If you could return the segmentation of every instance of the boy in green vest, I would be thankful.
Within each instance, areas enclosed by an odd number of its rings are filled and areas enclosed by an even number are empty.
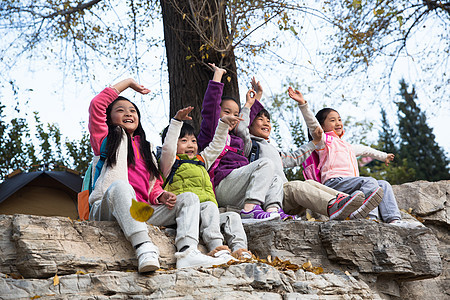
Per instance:
[[[200,233],[209,251],[208,255],[216,257],[226,257],[231,255],[239,259],[251,258],[251,254],[247,249],[247,239],[239,214],[232,212],[228,212],[220,214],[208,171],[222,152],[226,144],[227,135],[230,127],[234,127],[241,119],[232,115],[225,116],[219,121],[213,141],[201,153],[197,153],[198,149],[197,140],[192,126],[182,121],[193,119],[188,115],[194,107],[188,107],[178,111],[174,118],[170,120],[170,125],[165,129],[162,135],[163,143],[160,162],[160,169],[165,179],[165,189],[177,195],[186,192],[196,193],[200,200]],[[224,237],[220,231],[222,227],[228,246],[223,245]]]

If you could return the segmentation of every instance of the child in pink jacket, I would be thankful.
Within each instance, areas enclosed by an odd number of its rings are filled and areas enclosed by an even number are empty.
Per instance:
[[[400,212],[391,186],[387,181],[381,180],[377,180],[371,177],[360,177],[356,156],[368,156],[378,160],[383,161],[388,165],[394,158],[394,154],[382,152],[363,145],[353,145],[341,139],[344,134],[343,123],[338,112],[331,108],[323,108],[316,115],[317,126],[321,126],[324,132],[322,136],[322,140],[316,147],[316,152],[318,153],[320,161],[319,167],[321,175],[321,182],[325,185],[339,191],[351,193],[358,189],[365,194],[368,200],[374,197],[383,197],[377,208],[373,207],[369,214],[369,218],[374,219],[380,219],[389,224],[409,228],[422,226],[421,222],[410,222],[402,221]],[[358,218],[363,212],[361,210],[369,208],[363,203],[360,209],[356,210],[350,217],[351,219]],[[289,88],[289,95],[293,98],[303,98],[303,95],[298,91]],[[311,111],[307,112],[312,115]]]

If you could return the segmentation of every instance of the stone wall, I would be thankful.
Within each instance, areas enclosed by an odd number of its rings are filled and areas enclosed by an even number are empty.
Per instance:
[[[443,181],[438,183],[418,182],[393,187],[400,207],[423,219],[426,228],[406,229],[367,220],[319,222],[299,221],[273,221],[245,226],[251,251],[261,258],[279,258],[301,266],[309,260],[313,266],[321,266],[325,272],[317,274],[300,269],[283,271],[269,264],[256,260],[244,263],[207,269],[175,270],[173,237],[170,232],[149,225],[150,237],[160,249],[162,269],[150,275],[141,275],[136,272],[136,261],[132,247],[125,239],[118,225],[113,222],[81,222],[59,217],[42,217],[26,215],[0,215],[0,299],[29,299],[35,297],[54,299],[123,299],[194,298],[213,299],[226,297],[232,299],[425,299],[429,298],[442,299],[448,298],[450,249],[448,232],[449,226],[450,181]],[[403,213],[405,218],[413,218],[409,214]]]

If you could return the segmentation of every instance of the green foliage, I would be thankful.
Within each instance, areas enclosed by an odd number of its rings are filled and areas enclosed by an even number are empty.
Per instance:
[[[15,117],[9,120],[5,116],[4,111],[6,107],[0,103],[0,179],[4,179],[6,175],[17,169],[27,170],[46,169],[58,170],[60,171],[69,168],[77,170],[82,174],[87,170],[88,165],[92,159],[92,154],[88,134],[84,132],[81,141],[66,141],[65,146],[67,150],[63,147],[61,140],[62,136],[59,127],[55,124],[48,124],[44,125],[40,120],[38,113],[34,113],[35,129],[36,127],[35,139],[32,138],[29,125],[26,118]],[[19,115],[20,111],[17,106],[16,111]]]
[[[400,80],[400,94],[403,99],[397,102],[398,111],[400,143],[398,152],[400,157],[405,160],[405,166],[415,170],[415,180],[424,180],[433,181],[450,179],[449,162],[443,150],[435,141],[435,137],[431,129],[428,125],[425,113],[420,110],[416,103],[417,96],[413,87],[411,92],[408,92],[408,86],[404,80]]]

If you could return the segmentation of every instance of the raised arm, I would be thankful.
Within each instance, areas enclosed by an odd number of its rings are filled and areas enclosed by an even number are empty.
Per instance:
[[[203,151],[199,153],[203,158],[205,162],[205,167],[208,171],[218,157],[222,152],[226,144],[227,137],[228,135],[229,125],[221,120],[219,120],[217,128],[212,141]]]
[[[257,102],[259,103],[256,98],[257,94],[254,89],[249,89],[246,95],[246,102],[244,106],[241,111],[241,115],[242,121],[238,125],[236,129],[236,135],[243,139],[244,143],[244,154],[246,157],[250,154],[252,146],[252,141],[250,135],[249,129],[250,123],[250,112],[253,105]]]
[[[223,91],[223,83],[220,82],[222,76],[226,71],[223,69],[217,67],[213,64],[211,64],[214,70],[214,74],[213,79],[208,84],[207,90],[206,90],[203,101],[201,114],[202,116],[202,120],[198,137],[198,142],[199,150],[203,150],[212,140],[220,117],[220,107],[221,99]]]
[[[178,138],[179,138],[180,132],[183,125],[183,121],[193,119],[188,115],[194,108],[190,106],[179,110],[173,119],[171,119],[170,123],[162,148],[161,156],[160,161],[160,168],[162,173],[165,178],[167,178],[176,159]]]
[[[372,148],[368,146],[357,144],[352,144],[352,149],[357,157],[360,156],[365,156],[373,158],[380,161],[384,161],[387,164],[391,161],[393,160],[394,156],[392,153],[389,154]]]
[[[137,84],[135,80],[131,78],[128,78],[117,83],[110,87],[106,88],[92,99],[89,109],[89,118],[88,129],[89,127],[91,145],[95,155],[99,155],[102,141],[108,135],[108,127],[106,123],[106,109],[118,96],[122,92],[129,87],[142,94],[148,94],[150,90],[141,85]]]

